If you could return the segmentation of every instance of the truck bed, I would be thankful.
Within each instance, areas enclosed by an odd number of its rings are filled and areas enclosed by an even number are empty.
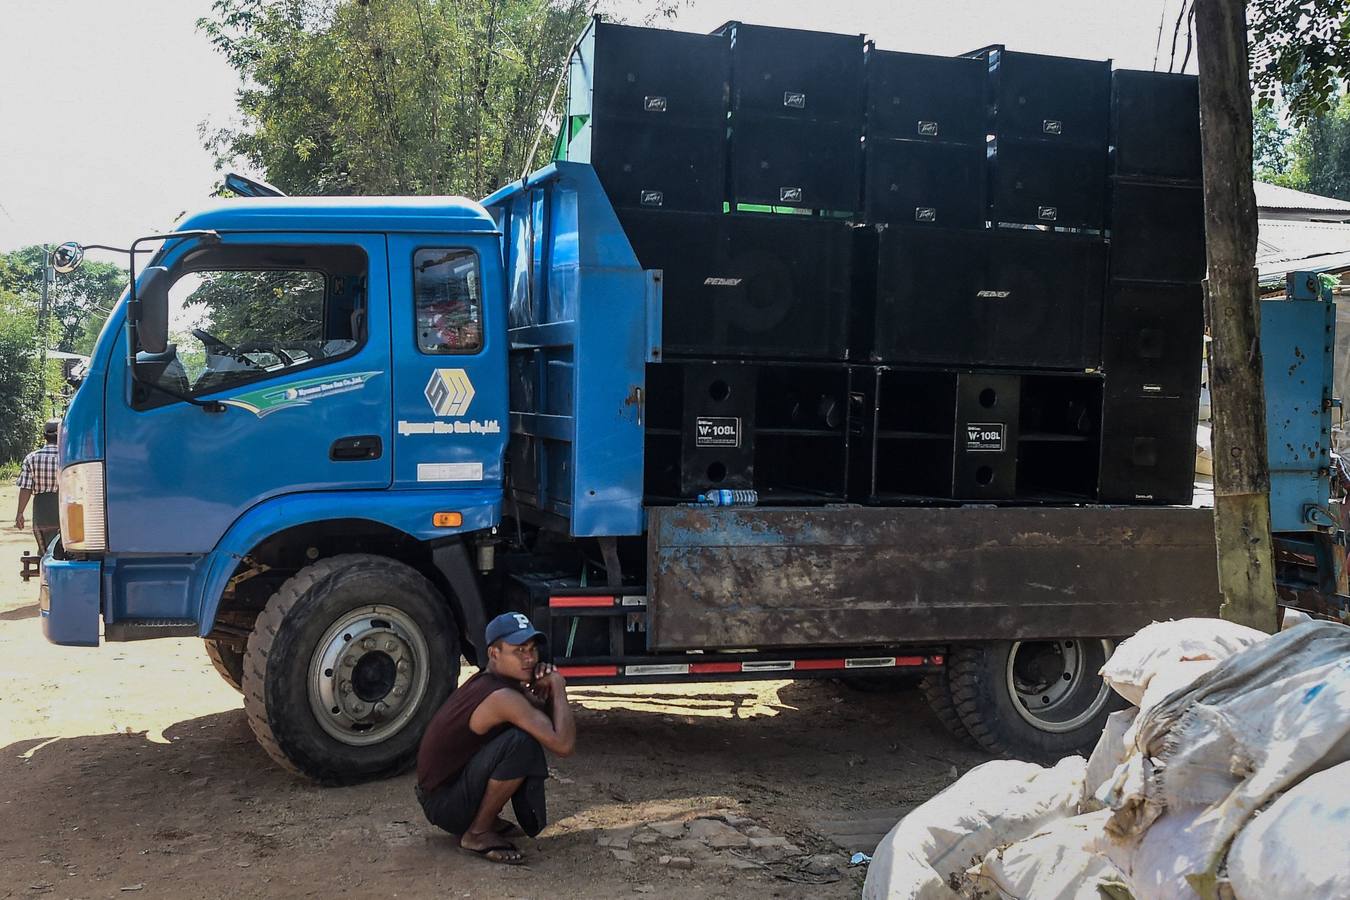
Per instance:
[[[1217,615],[1219,600],[1211,509],[1196,507],[948,507],[699,508],[685,507],[650,508],[648,554],[649,649],[659,651],[847,645],[1127,635],[1157,619]]]

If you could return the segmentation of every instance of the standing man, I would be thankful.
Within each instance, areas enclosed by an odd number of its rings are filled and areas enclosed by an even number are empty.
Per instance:
[[[458,837],[461,849],[501,864],[519,864],[525,860],[517,848],[503,837],[513,826],[499,816],[509,798],[521,831],[535,837],[547,824],[544,789],[548,769],[543,750],[565,757],[574,752],[575,722],[565,693],[565,680],[553,665],[539,661],[539,652],[545,638],[523,614],[507,613],[494,618],[486,627],[487,666],[455,690],[429,723],[418,752],[416,794],[429,822]]]
[[[32,527],[39,554],[43,554],[59,531],[59,511],[58,502],[59,462],[57,443],[60,419],[48,419],[44,426],[45,445],[27,455],[23,461],[16,483],[20,490],[15,527],[22,530],[25,525],[25,514],[31,497],[33,501]]]

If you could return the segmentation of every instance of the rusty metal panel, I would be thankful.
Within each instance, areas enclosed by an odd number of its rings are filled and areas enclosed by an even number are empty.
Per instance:
[[[1126,635],[1155,620],[1217,613],[1219,601],[1211,509],[1190,508],[1070,507],[967,508],[720,508],[664,507],[649,510],[649,644],[652,650],[759,648]]]

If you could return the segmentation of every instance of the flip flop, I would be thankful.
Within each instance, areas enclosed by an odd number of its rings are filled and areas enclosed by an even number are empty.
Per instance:
[[[523,855],[514,859],[504,858],[500,856],[494,858],[489,854],[505,852],[520,853],[519,849],[508,842],[499,845],[478,849],[468,848],[461,845],[459,849],[463,852],[474,855],[493,863],[504,865],[520,865],[526,861]]]

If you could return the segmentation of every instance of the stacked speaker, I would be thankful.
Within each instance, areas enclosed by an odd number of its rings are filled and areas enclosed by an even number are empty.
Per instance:
[[[571,63],[564,157],[594,165],[641,265],[663,271],[663,362],[648,368],[647,489],[651,502],[684,500],[712,487],[756,488],[765,502],[853,501],[880,504],[951,501],[1172,503],[1189,501],[1202,326],[1198,283],[1204,268],[1199,176],[1198,100],[1194,78],[1116,71],[1107,63],[1012,52],[998,45],[955,58],[885,51],[852,36],[730,23],[709,36],[621,26],[594,21]]]
[[[1100,500],[1114,502],[1187,503],[1192,497],[1196,421],[1203,342],[1202,280],[1206,267],[1197,78],[1127,70],[1113,72],[1111,98],[1112,155],[1110,185],[1111,245],[1110,278],[1106,296],[1103,351],[1107,385],[1103,423]]]

